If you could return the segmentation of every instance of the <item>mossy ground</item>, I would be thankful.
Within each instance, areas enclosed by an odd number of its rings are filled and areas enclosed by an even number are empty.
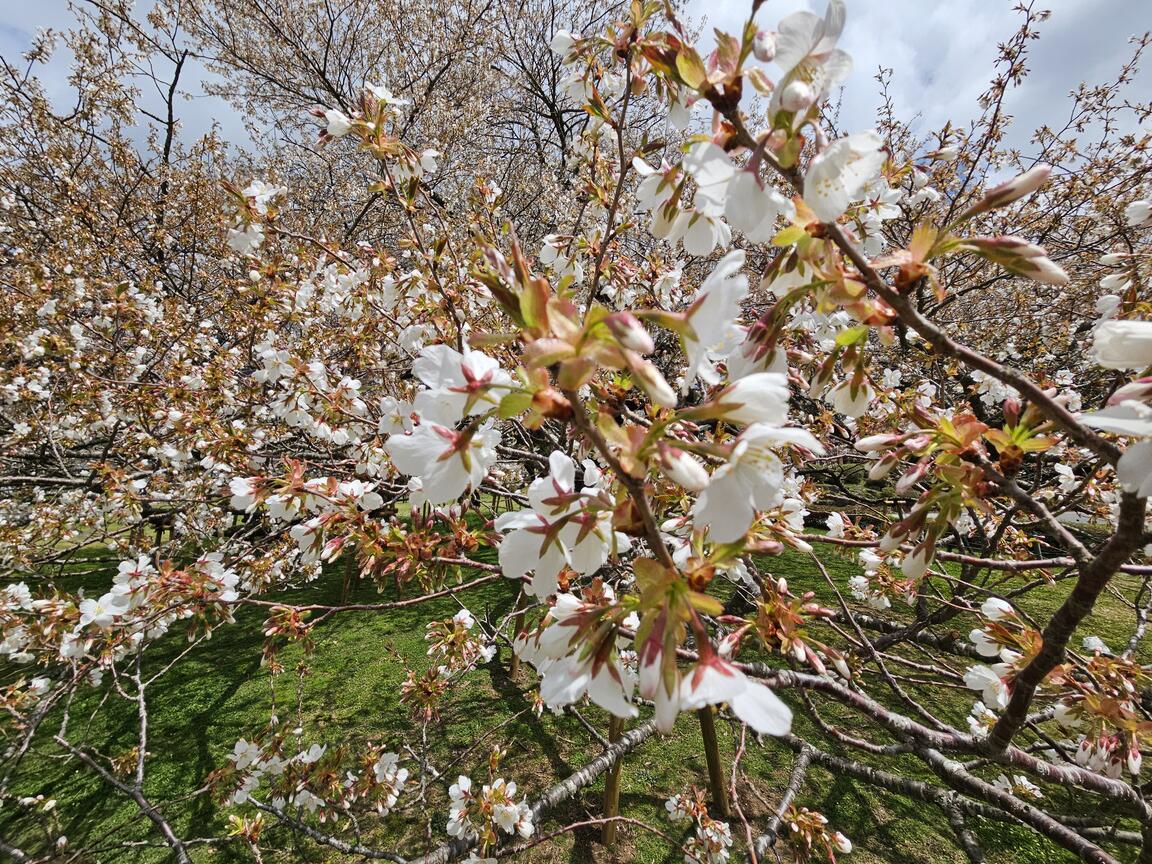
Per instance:
[[[380,742],[397,751],[420,748],[420,729],[399,699],[406,663],[422,671],[427,665],[424,623],[453,614],[463,601],[477,617],[499,618],[510,611],[515,598],[511,583],[499,583],[408,609],[336,615],[316,628],[316,648],[302,676],[293,671],[303,658],[298,649],[289,647],[280,658],[288,670],[273,681],[260,663],[264,609],[240,609],[234,623],[191,652],[152,688],[147,793],[184,837],[225,833],[227,810],[205,795],[188,797],[226,758],[237,738],[259,733],[272,714],[306,729],[304,743]],[[531,711],[535,675],[528,669],[509,679],[506,647],[494,661],[476,670],[453,693],[440,721],[429,728],[431,763],[451,777],[464,772],[483,778],[489,749],[497,744],[508,749],[502,773],[531,795],[590,760],[600,749],[575,718]],[[859,864],[963,862],[946,821],[936,808],[812,769],[798,802],[823,813],[856,844],[850,860]],[[25,759],[16,792],[55,797],[60,827],[76,846],[134,839],[143,845],[96,854],[86,861],[159,863],[169,857],[133,804],[106,790],[98,779],[51,744],[41,744]],[[695,718],[685,714],[671,736],[651,739],[625,760],[620,812],[681,835],[664,817],[664,799],[690,784],[707,784]],[[595,830],[577,831],[529,852],[529,861],[596,861],[675,862],[682,857],[665,839],[629,826],[622,826],[615,850],[604,849]],[[135,711],[105,689],[82,697],[71,708],[71,731],[104,754],[124,753],[135,745]],[[746,816],[761,824],[787,782],[793,761],[789,750],[770,740],[749,748],[743,763],[754,787],[741,796]],[[975,820],[972,825],[991,863],[1036,864],[1070,860],[1028,829]],[[437,789],[432,813],[399,813],[365,834],[364,843],[393,848],[418,842],[427,818],[439,843],[447,810],[444,790]],[[265,861],[334,862],[352,859],[270,828],[264,835]],[[794,591],[811,590],[832,606],[836,599],[809,558],[796,552],[763,562],[774,575],[787,577]],[[1112,594],[1083,629],[1119,646],[1133,624],[1133,611]],[[961,688],[918,693],[934,710],[962,727],[974,694]],[[552,815],[544,829],[598,815],[602,783],[596,783]],[[11,808],[0,814],[0,836],[37,853],[40,833],[25,815]],[[341,597],[342,577],[335,571],[314,584],[278,599],[333,604]],[[252,860],[247,850],[236,844],[195,847],[192,858],[199,863]],[[1036,592],[1023,606],[1038,616],[1055,609],[1070,586],[1058,583]],[[842,590],[857,567],[854,557],[821,548],[821,558]],[[862,724],[847,710],[821,699],[823,717],[864,735]],[[175,635],[153,652],[150,664],[157,668],[185,647]],[[357,585],[347,599],[370,602],[382,598],[372,585]],[[822,742],[819,732],[797,712],[796,732]],[[606,716],[592,705],[580,710],[594,726],[607,728]],[[914,760],[886,764],[932,779]],[[720,726],[724,755],[733,753],[734,731]],[[966,634],[972,622],[958,618],[955,631]],[[1068,800],[1065,812],[1078,812],[1075,800]]]

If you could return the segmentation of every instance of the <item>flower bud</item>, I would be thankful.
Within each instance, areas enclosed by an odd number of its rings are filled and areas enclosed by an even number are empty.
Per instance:
[[[1004,400],[1002,406],[1006,425],[1014,426],[1018,424],[1022,407],[1019,399],[1015,397],[1011,397]]]
[[[655,349],[655,345],[651,337],[642,324],[630,311],[620,311],[608,316],[605,320],[606,325],[623,348],[645,355],[652,353]]]
[[[921,579],[927,571],[931,558],[931,550],[927,547],[922,545],[904,558],[901,564],[901,571],[906,578],[913,581]]]
[[[878,550],[882,553],[886,554],[896,550],[907,536],[908,529],[900,523],[895,523],[886,534],[881,537],[878,546]]]
[[[761,62],[768,63],[772,61],[776,54],[776,34],[768,31],[758,31],[753,41],[753,53],[757,60]]]
[[[874,463],[868,473],[868,480],[877,481],[884,479],[895,468],[899,461],[898,454],[894,452],[887,454]]]
[[[630,354],[631,370],[636,381],[654,403],[660,407],[673,408],[678,404],[676,394],[659,370],[655,365],[635,354]]]
[[[676,447],[662,442],[658,447],[657,457],[660,468],[667,478],[688,491],[699,492],[708,485],[710,478],[702,463],[693,456]]]
[[[888,448],[900,442],[903,436],[894,434],[876,434],[878,435],[867,436],[856,442],[855,448],[861,452],[874,452]]]
[[[1118,294],[1122,294],[1132,285],[1127,273],[1122,272],[1109,274],[1101,279],[1099,283],[1100,288],[1107,293]]]
[[[852,678],[850,668],[842,655],[838,654],[832,657],[833,664],[837,671],[844,679],[849,680]]]
[[[781,95],[780,102],[781,106],[785,111],[798,112],[808,109],[815,101],[816,95],[812,87],[805,82],[797,80],[787,84]]]
[[[1045,249],[1022,238],[1013,236],[1000,236],[998,237],[978,237],[965,241],[965,245],[987,259],[1018,275],[1046,284],[1063,285],[1068,283],[1069,277],[1062,269],[1048,258]]]
[[[1040,188],[1047,182],[1052,170],[1051,166],[1044,164],[1038,164],[1024,173],[987,191],[981,200],[968,211],[967,217],[1001,207],[1028,195]]]
[[[337,138],[342,137],[350,131],[352,127],[352,122],[348,116],[336,109],[329,109],[324,112],[324,118],[327,124],[326,128],[326,132],[330,137]]]
[[[1129,227],[1147,227],[1152,226],[1152,199],[1148,200],[1141,200],[1135,201],[1128,205],[1125,210],[1125,216]]]
[[[906,494],[928,473],[928,465],[924,462],[918,462],[898,480],[894,487],[897,494],[902,495]]]
[[[338,559],[346,542],[348,537],[335,537],[326,542],[321,552],[320,559],[327,562]]]
[[[1117,390],[1108,400],[1108,405],[1115,405],[1125,401],[1149,401],[1152,397],[1152,377],[1143,377],[1128,383]]]
[[[993,597],[989,597],[981,606],[981,614],[985,617],[992,621],[998,621],[1003,620],[1007,617],[1016,613],[1011,604],[1001,598]]]
[[[778,556],[782,554],[785,548],[783,543],[778,540],[763,538],[759,538],[748,541],[745,547],[745,552],[767,556]]]

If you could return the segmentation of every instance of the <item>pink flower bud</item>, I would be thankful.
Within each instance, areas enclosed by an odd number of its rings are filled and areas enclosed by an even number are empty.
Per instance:
[[[895,491],[901,495],[907,494],[928,472],[928,465],[924,462],[918,462],[898,480],[895,486]]]
[[[1003,401],[1003,410],[1005,421],[1008,425],[1015,425],[1018,423],[1022,408],[1020,400],[1014,397],[1011,397]]]
[[[1048,258],[1045,249],[1022,238],[1013,236],[999,236],[997,237],[978,237],[965,241],[965,245],[987,259],[1018,275],[1046,284],[1063,285],[1068,284],[1069,278],[1063,270]]]
[[[655,349],[653,340],[642,324],[631,312],[621,311],[612,314],[605,319],[605,323],[622,347],[643,355],[652,353]]]
[[[883,479],[894,469],[899,462],[899,456],[895,453],[889,453],[880,459],[869,469],[868,476],[869,480],[876,481]]]
[[[676,406],[677,402],[676,394],[656,366],[633,352],[628,352],[628,356],[632,373],[636,381],[654,403],[661,407],[672,408]]]
[[[849,680],[851,679],[851,670],[842,655],[837,655],[832,658],[833,664],[837,671],[844,679]]]
[[[886,449],[898,443],[902,440],[903,436],[892,434],[876,434],[878,435],[867,436],[857,441],[855,448],[861,452],[873,452]]]
[[[1117,390],[1108,400],[1108,405],[1115,405],[1125,401],[1148,401],[1152,396],[1152,377],[1143,377],[1128,383]]]
[[[982,199],[968,211],[968,215],[972,215],[1001,207],[1028,195],[1040,188],[1047,182],[1052,170],[1051,165],[1039,164],[1024,173],[987,191]]]
[[[776,54],[776,34],[768,31],[758,31],[753,41],[753,55],[761,62],[768,63],[772,61]]]
[[[815,102],[816,94],[810,85],[805,82],[797,80],[787,84],[781,95],[780,104],[785,111],[794,112],[799,112],[807,109]]]
[[[701,462],[693,456],[676,447],[662,443],[658,447],[657,456],[660,467],[662,471],[668,479],[685,489],[692,492],[698,492],[707,487],[710,479],[708,474]]]

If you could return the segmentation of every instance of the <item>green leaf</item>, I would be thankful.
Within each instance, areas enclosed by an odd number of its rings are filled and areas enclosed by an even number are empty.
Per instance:
[[[523,320],[528,327],[545,328],[547,323],[547,303],[552,291],[546,281],[538,278],[532,278],[521,292],[519,299],[520,312]]]
[[[773,245],[784,247],[792,245],[798,242],[808,236],[804,228],[798,225],[791,225],[786,227],[776,234],[772,241]]]
[[[707,71],[699,55],[693,47],[684,45],[676,55],[676,67],[678,75],[685,85],[695,90],[699,90],[707,81]]]
[[[501,399],[498,411],[501,419],[509,419],[518,415],[528,410],[532,404],[532,395],[523,391],[513,391],[508,393]]]
[[[723,614],[724,606],[718,599],[702,593],[692,591],[688,593],[688,599],[691,605],[699,612],[707,615],[718,616]]]
[[[867,325],[857,325],[842,331],[835,336],[835,343],[842,347],[858,344],[866,340],[868,334],[870,329]]]

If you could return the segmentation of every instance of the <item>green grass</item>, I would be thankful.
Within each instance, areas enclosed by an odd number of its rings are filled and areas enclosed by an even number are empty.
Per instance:
[[[304,726],[303,743],[382,743],[395,751],[420,748],[420,730],[398,698],[407,663],[421,671],[429,666],[423,634],[426,621],[454,614],[460,603],[451,597],[413,608],[334,616],[316,628],[316,649],[303,676],[294,673],[303,656],[297,647],[286,648],[281,657],[287,671],[273,679],[261,663],[263,609],[241,608],[236,622],[193,651],[152,689],[147,793],[184,837],[225,833],[227,810],[205,795],[187,798],[227,757],[236,739],[261,733],[273,712],[286,724]],[[509,680],[506,648],[493,662],[473,671],[453,693],[440,722],[430,729],[431,761],[453,779],[460,772],[482,779],[491,745],[508,749],[501,773],[532,796],[594,757],[599,749],[575,718],[529,711],[536,676],[529,669]],[[895,861],[917,864],[962,863],[946,821],[935,808],[813,769],[797,802],[822,812],[856,844],[850,860],[866,864]],[[60,829],[78,846],[108,840],[158,841],[136,809],[50,743],[41,743],[25,760],[15,792],[57,798]],[[707,777],[694,717],[682,716],[672,736],[652,739],[625,760],[620,811],[678,836],[680,832],[664,818],[664,799],[690,784],[705,786]],[[579,831],[533,850],[527,860],[674,862],[681,856],[661,838],[625,825],[615,850],[604,850],[594,830]],[[78,699],[71,709],[71,733],[104,754],[123,754],[135,745],[135,710],[105,687]],[[752,824],[762,824],[786,783],[793,761],[788,749],[772,741],[749,748],[743,762],[753,786],[740,799]],[[1028,829],[977,821],[972,824],[992,863],[1035,864],[1068,860]],[[823,603],[835,606],[835,596],[806,556],[789,553],[763,563],[774,575],[787,577],[794,592],[812,590]],[[262,844],[267,862],[353,860],[270,827]],[[387,848],[414,848],[421,820],[410,811],[367,827],[362,842]],[[459,596],[477,617],[497,618],[509,611],[515,595],[510,583],[499,582]],[[1110,596],[1083,631],[1097,633],[1119,650],[1133,613]],[[9,807],[0,813],[0,836],[35,854],[46,852],[28,815]],[[602,783],[596,783],[554,813],[542,830],[599,814]],[[917,693],[961,729],[974,696],[968,690]],[[276,599],[330,604],[339,600],[341,577],[332,572],[316,584]],[[140,846],[96,855],[91,861],[143,863],[169,860],[161,846]],[[857,568],[854,555],[821,548],[820,555],[842,591]],[[1070,582],[1045,587],[1021,605],[1035,615],[1052,611],[1069,589]],[[192,858],[199,863],[251,860],[242,846],[195,847]],[[829,700],[818,700],[824,718],[862,735],[859,718]],[[436,785],[431,804],[436,843],[442,840],[448,778]],[[149,664],[156,669],[186,645],[174,634],[153,650]],[[348,600],[372,601],[382,599],[372,585],[357,585]],[[816,742],[824,739],[798,710],[796,731]],[[592,705],[580,710],[597,728],[606,729],[607,716]],[[884,765],[932,779],[914,759]],[[721,725],[721,748],[727,757],[734,749],[733,730]],[[972,622],[957,619],[955,631],[966,634]]]

